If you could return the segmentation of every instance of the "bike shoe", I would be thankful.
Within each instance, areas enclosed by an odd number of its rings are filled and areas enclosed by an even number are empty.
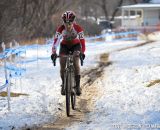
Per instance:
[[[61,95],[65,95],[65,91],[63,87],[63,85],[61,85]]]
[[[81,95],[81,88],[76,88],[76,95],[79,96]]]

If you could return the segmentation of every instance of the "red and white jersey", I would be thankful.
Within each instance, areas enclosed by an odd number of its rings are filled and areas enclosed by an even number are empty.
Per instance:
[[[52,48],[52,53],[55,53],[56,51],[56,49],[60,42],[61,41],[61,44],[69,45],[73,45],[78,44],[80,43],[82,47],[82,53],[86,52],[85,51],[85,42],[83,29],[78,25],[78,24],[74,23],[73,24],[71,31],[67,31],[64,25],[62,25],[59,27],[58,28],[56,31],[56,32],[53,45]],[[62,42],[60,39],[62,38]]]

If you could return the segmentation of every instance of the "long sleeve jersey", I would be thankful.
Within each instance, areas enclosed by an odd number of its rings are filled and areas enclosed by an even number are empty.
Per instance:
[[[60,41],[61,41],[61,44],[66,45],[70,45],[79,44],[80,42],[82,49],[82,53],[86,52],[85,51],[85,42],[83,29],[77,24],[75,23],[73,23],[72,29],[69,33],[66,29],[64,25],[59,26],[57,30],[56,29],[56,33],[55,35],[53,44],[52,49],[52,53],[56,53],[57,46],[59,45]],[[60,39],[62,38],[62,42]]]

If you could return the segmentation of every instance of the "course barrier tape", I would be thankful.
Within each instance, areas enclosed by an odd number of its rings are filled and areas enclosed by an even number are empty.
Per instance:
[[[137,40],[137,37],[129,37],[131,38],[127,37],[126,38],[122,38],[113,40],[113,42],[116,41],[114,42],[119,41],[126,41],[133,40]]]
[[[16,55],[23,53],[25,53],[26,49],[25,51],[25,48],[24,48],[20,47],[22,48],[18,48],[12,49],[14,48],[6,49],[5,50],[1,55],[0,53],[0,59],[8,58],[10,56],[15,54]]]
[[[15,54],[17,55],[23,53],[27,52],[26,51],[26,50],[31,49],[35,49],[46,46],[50,46],[48,45],[41,45],[35,44],[33,45],[23,46],[16,48],[9,48],[5,49],[5,51],[1,54],[0,55],[0,59],[3,59]]]
[[[7,86],[9,83],[7,79],[6,82],[4,85],[0,86],[0,90],[2,90],[7,87]]]
[[[17,71],[22,72],[27,70],[25,68],[21,68],[11,65],[6,65],[6,69],[13,71]]]
[[[14,72],[10,72],[10,73],[9,77],[12,78],[18,78],[22,76],[23,75],[22,71],[16,71]]]
[[[97,36],[84,38],[87,40],[95,40],[101,38],[110,37],[108,36],[112,37],[121,36],[134,35],[138,35],[141,33],[137,31],[130,31],[128,32],[110,32]],[[116,40],[122,39],[120,38],[116,38],[118,39],[113,39],[113,41]]]
[[[15,63],[22,64],[34,62],[38,60],[47,60],[51,57],[50,56],[48,57],[41,57],[29,59],[22,61],[18,61]]]

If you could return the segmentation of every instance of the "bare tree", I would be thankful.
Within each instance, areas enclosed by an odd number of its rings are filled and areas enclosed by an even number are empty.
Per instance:
[[[86,19],[90,18],[94,18],[96,19],[100,17],[101,16],[105,16],[106,20],[111,21],[112,21],[119,11],[119,7],[125,2],[130,3],[138,2],[141,0],[102,0],[96,1],[98,0],[92,0],[92,4],[90,0],[57,0],[0,0],[0,41],[5,41],[7,42],[13,39],[26,39],[30,38],[41,37],[52,36],[56,28],[56,27],[61,19],[61,14],[66,10],[72,10],[76,12],[77,16],[81,19],[85,17]],[[91,30],[91,28],[87,25],[91,23],[91,21],[88,21],[84,22],[85,21],[81,22],[83,23],[85,27]],[[93,26],[92,27],[97,25],[93,22],[92,21]],[[98,30],[96,26],[95,31]]]
[[[106,18],[106,20],[110,21],[114,20],[114,16],[115,17],[117,12],[119,11],[119,7],[123,4],[123,0],[111,0],[113,1],[107,0],[98,0],[100,1],[96,1],[95,4],[101,7],[102,11],[103,11]]]
[[[136,5],[138,2],[138,0],[133,0],[133,1]]]
[[[120,0],[116,6],[114,12],[113,10],[112,16],[110,20],[110,21],[114,21],[114,17],[115,17],[117,12],[119,11],[119,7],[121,7],[123,3],[123,0]]]
[[[93,0],[92,3],[88,0],[84,0],[86,1],[82,1],[82,5],[84,6],[81,6],[82,10],[84,11],[82,15],[84,15],[86,17],[90,16],[94,16],[96,20],[98,18],[96,17],[105,16],[105,19],[108,21],[113,21],[115,16],[116,16],[119,10],[119,7],[122,6],[122,5],[124,1],[125,0],[102,0],[96,1],[98,0]]]
[[[0,3],[0,40],[8,42],[9,41],[16,38],[21,39],[31,38],[43,36],[50,36],[52,35],[54,30],[55,30],[55,24],[56,19],[52,17],[60,12],[62,12],[67,9],[71,9],[80,1],[68,0],[1,0]]]

